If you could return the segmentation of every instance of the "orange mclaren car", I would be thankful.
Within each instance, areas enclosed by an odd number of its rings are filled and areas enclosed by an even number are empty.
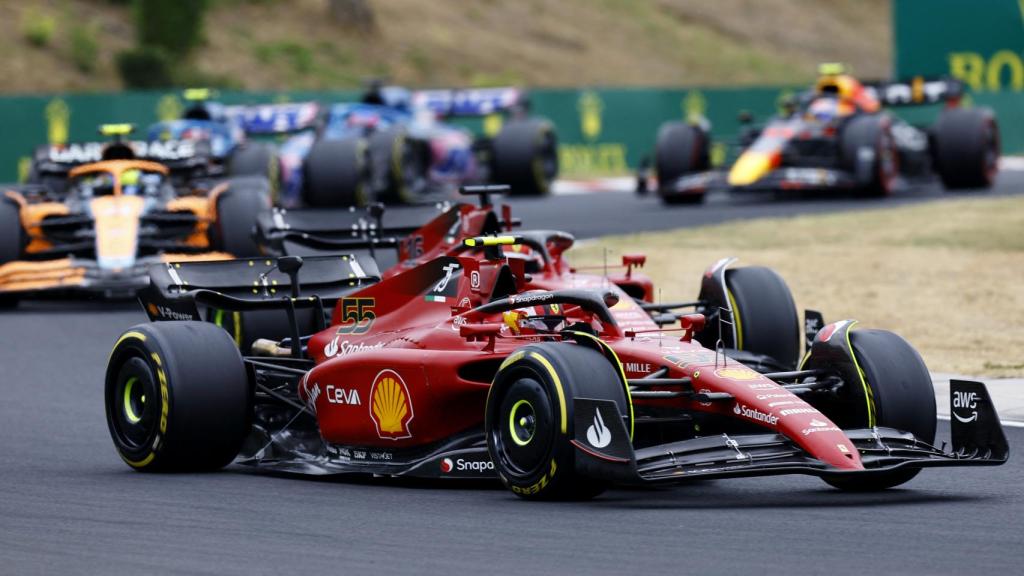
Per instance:
[[[224,259],[259,255],[259,248],[251,236],[258,216],[270,208],[270,187],[261,177],[240,177],[209,184],[198,183],[183,188],[172,185],[168,168],[160,163],[135,159],[129,146],[117,141],[109,144],[102,161],[77,166],[68,172],[66,185],[58,192],[43,186],[24,186],[3,191],[0,197],[0,305],[12,306],[25,297],[87,293],[104,297],[126,297],[148,284],[148,266],[159,262]]]

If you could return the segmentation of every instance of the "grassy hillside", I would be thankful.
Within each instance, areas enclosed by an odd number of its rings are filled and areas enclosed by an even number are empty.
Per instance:
[[[890,67],[889,0],[566,0],[370,0],[378,26],[371,32],[356,30],[328,17],[328,0],[211,0],[213,7],[207,21],[204,45],[189,64],[196,70],[229,85],[246,88],[320,88],[354,86],[368,76],[382,76],[411,85],[455,85],[511,83],[539,86],[600,85],[750,84],[807,81],[818,61],[839,60],[850,63],[861,76],[886,76]],[[121,87],[112,56],[135,42],[129,2],[110,0],[0,0],[0,77],[4,78],[0,91],[8,93],[117,89]]]

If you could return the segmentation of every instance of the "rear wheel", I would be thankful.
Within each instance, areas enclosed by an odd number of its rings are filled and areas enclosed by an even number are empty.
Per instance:
[[[583,345],[564,343],[543,343],[526,346],[516,351],[497,373],[488,396],[485,414],[485,430],[490,455],[503,482],[518,496],[528,499],[557,500],[577,500],[593,498],[608,488],[607,482],[583,476],[575,471],[575,448],[570,441],[575,437],[573,399],[579,397],[615,401],[622,418],[629,418],[630,411],[623,383],[615,367],[597,350]]]
[[[512,195],[544,195],[550,192],[551,185],[558,173],[557,138],[553,127],[549,122],[539,119],[524,119],[509,121],[494,138],[491,144],[491,161],[492,167],[490,178],[493,183],[510,185]]]
[[[304,163],[304,200],[307,205],[315,207],[339,207],[362,206],[367,203],[365,188],[365,144],[362,139],[348,138],[341,140],[321,140],[314,143]]]
[[[655,148],[655,169],[659,188],[663,201],[671,204],[696,203],[703,202],[704,194],[671,194],[671,185],[682,176],[708,170],[710,166],[710,148],[706,133],[697,126],[681,122],[669,122],[663,124],[659,130]]]
[[[106,373],[105,402],[108,427],[117,452],[127,464],[136,470],[169,472],[214,470],[224,467],[236,457],[249,428],[250,396],[249,383],[241,356],[231,339],[224,331],[210,324],[198,322],[161,322],[135,326],[122,335],[111,354]]]
[[[388,130],[373,134],[368,141],[369,151],[372,165],[371,172],[375,200],[390,204],[404,204],[413,203],[422,192],[426,185],[426,167],[424,155],[413,140],[403,130]]]
[[[239,147],[232,153],[228,163],[228,175],[233,176],[257,176],[264,177],[270,184],[273,199],[277,199],[280,188],[280,166],[276,148],[273,144],[266,142],[252,142]]]
[[[842,129],[840,140],[840,161],[843,168],[853,174],[857,182],[858,190],[862,195],[876,197],[887,196],[892,192],[898,172],[898,156],[888,117],[880,115],[865,115],[852,118]]]
[[[20,208],[15,202],[0,195],[0,266],[21,258],[24,245],[25,237],[20,218]],[[0,308],[11,308],[17,305],[18,299],[11,295],[4,295],[0,292]]]
[[[255,238],[255,226],[260,215],[271,208],[269,183],[264,177],[235,177],[229,182],[228,189],[217,196],[216,203],[216,217],[208,232],[211,247],[239,257],[253,257],[261,255],[261,250]]]
[[[844,386],[840,403],[831,409],[827,408],[822,411],[840,426],[865,428],[876,426],[889,427],[913,433],[920,440],[929,444],[934,442],[936,431],[936,409],[934,391],[928,370],[920,356],[906,340],[891,332],[879,330],[857,330],[849,333],[851,346],[858,366],[863,375],[863,381]],[[891,472],[858,474],[846,477],[824,479],[832,486],[849,491],[870,491],[886,489],[907,482],[919,473],[919,469],[904,469]]]
[[[950,189],[973,188],[988,188],[993,185],[998,169],[998,160],[1000,153],[1000,134],[993,114],[989,110],[954,108],[942,111],[933,129],[934,155],[936,169],[946,188]]]

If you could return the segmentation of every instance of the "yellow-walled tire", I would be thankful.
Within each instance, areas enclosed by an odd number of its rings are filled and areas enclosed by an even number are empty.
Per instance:
[[[625,419],[632,416],[619,371],[600,352],[588,346],[568,343],[542,343],[522,347],[508,357],[495,376],[485,409],[485,431],[489,453],[501,480],[513,493],[525,499],[548,500],[583,500],[593,498],[608,488],[608,482],[580,475],[575,469],[574,424],[573,402],[576,397],[615,401]]]
[[[109,431],[118,455],[135,470],[169,472],[217,470],[229,464],[237,455],[250,426],[251,394],[248,378],[241,356],[232,339],[224,330],[210,323],[186,321],[142,324],[131,328],[118,339],[108,363],[105,385],[105,406]]]

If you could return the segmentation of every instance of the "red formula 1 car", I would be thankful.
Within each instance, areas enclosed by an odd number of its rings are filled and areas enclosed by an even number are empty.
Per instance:
[[[106,411],[111,434],[119,454],[133,469],[170,471],[219,468],[231,462],[275,470],[314,474],[357,473],[402,476],[479,478],[497,475],[514,493],[527,498],[586,498],[618,483],[673,483],[690,479],[795,473],[816,475],[842,489],[879,489],[905,483],[923,467],[1005,463],[1008,443],[982,383],[953,382],[954,410],[965,417],[952,422],[952,450],[935,448],[935,409],[929,373],[915,351],[895,334],[871,330],[853,331],[854,321],[836,322],[819,331],[800,369],[761,373],[694,339],[707,321],[703,314],[683,315],[675,329],[625,330],[613,315],[622,291],[589,289],[529,290],[527,260],[507,257],[502,248],[524,242],[519,236],[467,238],[462,244],[483,252],[434,258],[382,279],[371,257],[353,255],[154,266],[151,286],[140,298],[155,321],[163,309],[194,321],[159,322],[130,328],[115,344],[106,375]],[[292,333],[285,339],[254,341],[244,357],[231,333],[200,319],[276,311]],[[723,286],[724,264],[710,268],[703,282]],[[303,334],[307,320],[315,329]]]
[[[516,233],[520,242],[504,247],[505,258],[521,260],[528,275],[527,290],[589,289],[614,291],[620,300],[610,311],[624,330],[653,331],[660,325],[675,324],[679,315],[674,311],[686,308],[705,315],[711,326],[720,318],[741,317],[741,322],[726,324],[721,340],[729,356],[765,370],[793,370],[800,358],[800,323],[787,285],[774,271],[758,267],[727,269],[733,260],[720,262],[720,275],[704,283],[697,298],[690,302],[654,303],[654,286],[649,278],[636,270],[647,262],[644,254],[623,254],[620,267],[604,265],[579,268],[569,261],[566,254],[575,242],[573,235],[558,230],[524,230]],[[484,247],[467,245],[465,241],[474,237],[510,234],[520,224],[506,204],[495,208],[490,197],[507,192],[508,186],[463,186],[462,195],[479,196],[479,205],[461,204],[443,207],[439,215],[433,209],[389,211],[386,223],[382,206],[371,207],[370,211],[277,210],[260,221],[258,236],[265,253],[275,255],[308,255],[360,250],[378,262],[394,262],[380,273],[385,279],[441,256],[481,255]],[[259,337],[268,337],[266,323],[252,322],[238,329],[244,346]],[[697,331],[695,339],[712,348],[718,340],[717,331]],[[821,328],[820,314],[808,310],[805,321],[809,333]],[[286,336],[278,323],[278,337]],[[431,219],[421,226],[415,225],[427,218]]]

